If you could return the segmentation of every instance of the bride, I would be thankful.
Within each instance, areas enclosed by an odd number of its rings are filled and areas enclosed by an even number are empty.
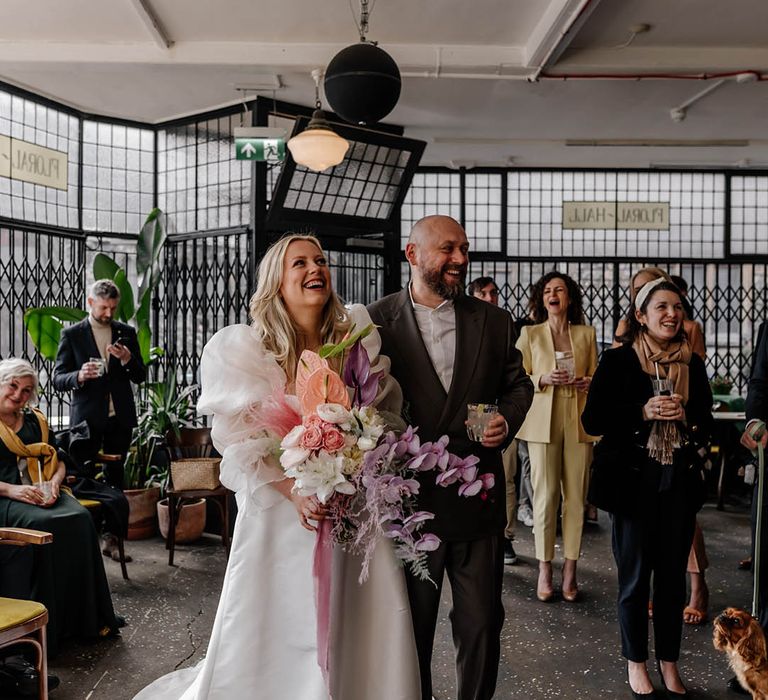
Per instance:
[[[139,693],[134,700],[230,700],[241,698],[272,700],[328,700],[329,695],[317,658],[317,631],[312,570],[315,525],[326,513],[315,497],[303,497],[292,491],[293,480],[286,478],[276,461],[266,451],[253,418],[258,404],[279,387],[292,394],[297,360],[304,349],[317,350],[323,343],[338,342],[353,325],[360,329],[371,322],[363,305],[345,309],[332,289],[328,264],[316,237],[290,234],[273,245],[260,263],[257,289],[250,302],[251,326],[235,325],[219,330],[207,344],[202,357],[202,391],[197,411],[213,415],[212,437],[222,455],[221,482],[236,493],[238,514],[220,601],[205,659],[194,668],[181,670],[159,679]],[[330,695],[335,700],[417,700],[420,696],[417,658],[404,579],[389,542],[379,542],[367,582],[359,586],[360,560],[335,550],[332,581]],[[377,406],[400,414],[400,387],[389,377],[381,383]],[[381,341],[375,330],[363,342],[375,370],[388,370],[389,359],[378,356]]]

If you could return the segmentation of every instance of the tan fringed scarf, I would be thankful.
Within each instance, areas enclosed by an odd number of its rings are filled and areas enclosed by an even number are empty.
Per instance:
[[[633,347],[639,359],[644,372],[654,378],[656,377],[656,367],[658,367],[659,376],[663,378],[669,377],[673,381],[674,392],[682,396],[682,404],[687,405],[688,395],[688,388],[689,364],[692,353],[690,346],[686,340],[669,343],[666,350],[646,332],[641,332],[633,343]]]
[[[56,450],[53,446],[47,443],[49,432],[48,424],[42,412],[36,409],[32,409],[36,416],[41,430],[41,442],[29,444],[24,444],[15,432],[0,420],[0,439],[11,452],[19,457],[26,457],[31,480],[35,483],[42,481],[50,481],[58,469],[58,460]],[[42,479],[40,474],[42,461]]]
[[[687,340],[669,343],[665,349],[646,332],[642,332],[633,343],[633,347],[639,359],[644,372],[653,377],[670,378],[674,387],[673,392],[682,396],[682,404],[686,405],[688,398],[688,369],[692,352]],[[649,456],[664,465],[672,465],[674,460],[674,450],[681,446],[681,435],[676,422],[654,420],[646,447],[649,452]],[[667,473],[662,479],[660,490],[665,490],[671,483],[671,474]]]

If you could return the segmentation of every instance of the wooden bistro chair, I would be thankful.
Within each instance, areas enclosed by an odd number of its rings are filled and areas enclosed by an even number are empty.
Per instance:
[[[124,545],[124,539],[121,533],[113,533],[117,539],[119,558],[123,580],[129,580],[126,563]],[[100,511],[102,507],[101,502],[93,499],[83,499],[77,498],[78,502],[91,513],[92,517]],[[120,455],[111,454],[107,454],[99,452],[96,459],[98,465],[108,462],[119,462],[121,458]]]
[[[42,700],[48,700],[47,650],[46,643],[46,627],[48,620],[48,612],[44,605],[31,601],[0,597],[0,649],[22,643],[33,645],[36,652],[36,662],[35,667],[38,674],[38,697]],[[0,545],[25,546],[29,544],[49,544],[53,539],[51,533],[18,528],[0,528]]]
[[[213,447],[210,427],[181,428],[178,436],[171,430],[166,436],[171,465],[170,470],[171,476],[168,489],[169,529],[166,546],[169,551],[169,565],[173,567],[175,543],[175,533],[183,501],[187,499],[210,499],[218,506],[221,517],[222,528],[221,532],[222,542],[228,558],[230,548],[229,531],[229,491],[218,482],[218,463],[221,459],[212,457]],[[204,487],[199,487],[190,476],[190,472],[201,467],[206,467],[205,462],[209,463],[215,474]]]

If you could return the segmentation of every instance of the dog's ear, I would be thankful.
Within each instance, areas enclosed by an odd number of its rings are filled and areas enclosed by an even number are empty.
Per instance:
[[[748,626],[742,638],[737,645],[736,648],[742,658],[751,666],[760,666],[766,663],[768,659],[765,636],[761,627],[754,619],[750,619]]]

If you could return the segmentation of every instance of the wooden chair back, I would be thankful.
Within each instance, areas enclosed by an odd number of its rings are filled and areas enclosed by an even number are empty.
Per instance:
[[[169,431],[166,435],[166,439],[171,455],[172,459],[192,458],[203,457],[209,457],[213,455],[214,449],[211,437],[211,429],[208,427],[198,427],[196,428],[181,428],[178,437],[173,431]]]

